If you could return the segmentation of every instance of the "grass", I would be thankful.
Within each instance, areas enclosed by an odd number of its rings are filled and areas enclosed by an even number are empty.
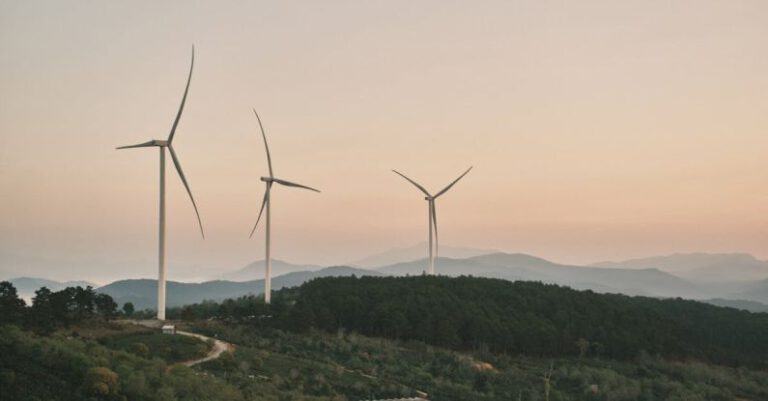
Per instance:
[[[100,342],[108,348],[127,351],[142,357],[149,358],[157,357],[163,359],[169,363],[181,362],[204,357],[209,351],[211,345],[195,338],[179,335],[173,335],[163,334],[157,331],[147,330],[149,331],[135,332],[100,338]]]
[[[587,357],[546,358],[518,355],[493,355],[485,352],[461,353],[413,342],[400,342],[367,337],[350,333],[333,335],[317,332],[298,334],[213,323],[200,323],[191,330],[215,335],[237,344],[237,352],[232,356],[207,363],[201,368],[239,387],[244,394],[263,394],[270,391],[284,392],[297,391],[304,396],[321,397],[345,396],[347,400],[389,398],[416,395],[420,390],[429,393],[433,398],[450,401],[514,399],[543,400],[543,373],[553,366],[551,400],[614,400],[625,401],[648,400],[723,401],[737,399],[754,401],[768,399],[768,372],[706,364],[701,362],[668,360],[645,354],[630,362]]]
[[[94,339],[98,340],[104,338],[115,336],[120,336],[129,334],[153,332],[152,330],[143,326],[122,324],[113,322],[104,322],[97,319],[92,321],[86,321],[64,328],[59,329],[55,334],[66,337],[70,337],[90,339]]]

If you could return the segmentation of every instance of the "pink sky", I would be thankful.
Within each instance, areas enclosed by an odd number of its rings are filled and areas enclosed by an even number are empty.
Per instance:
[[[112,2],[0,1],[0,277],[22,275],[101,280],[155,276],[158,152],[149,150],[115,151],[114,147],[166,136],[182,94],[191,43],[197,48],[197,64],[185,113],[175,143],[200,209],[209,238],[199,239],[194,214],[177,176],[168,175],[169,279],[211,276],[263,257],[263,230],[248,240],[262,194],[266,162],[251,107],[259,109],[269,136],[277,176],[321,188],[322,194],[279,188],[274,193],[274,254],[278,259],[319,264],[343,263],[393,247],[404,246],[426,240],[426,203],[413,188],[389,171],[395,167],[433,189],[441,188],[471,164],[476,168],[438,203],[441,243],[528,253],[569,264],[680,252],[748,252],[768,259],[768,26],[768,3],[761,1],[696,1],[276,2]]]

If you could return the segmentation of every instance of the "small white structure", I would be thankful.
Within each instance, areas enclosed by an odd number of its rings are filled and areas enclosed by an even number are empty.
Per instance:
[[[163,334],[176,334],[176,330],[174,325],[164,325],[163,324],[162,329]]]

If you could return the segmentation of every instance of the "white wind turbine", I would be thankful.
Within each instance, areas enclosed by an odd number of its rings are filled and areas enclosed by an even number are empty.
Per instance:
[[[443,189],[433,196],[422,186],[413,180],[401,173],[395,170],[391,170],[405,179],[415,186],[425,194],[425,198],[428,202],[429,242],[428,274],[433,275],[435,274],[435,260],[437,256],[438,250],[437,220],[436,215],[435,200],[446,192],[452,187],[472,169],[470,166],[465,172]],[[434,230],[434,246],[433,243],[433,228]]]
[[[199,213],[195,202],[177,156],[172,145],[177,126],[183,111],[192,75],[194,63],[194,46],[192,52],[192,59],[189,74],[181,104],[171,129],[169,136],[166,140],[154,140],[139,144],[119,147],[116,149],[121,149],[147,147],[158,147],[160,152],[160,175],[159,218],[159,257],[158,261],[159,265],[158,290],[157,319],[165,321],[166,297],[165,240],[165,160],[166,148],[169,151],[178,174],[188,193],[197,216],[201,234],[204,239],[204,233]]]
[[[270,194],[273,183],[277,183],[286,186],[306,189],[320,193],[320,191],[313,188],[274,177],[270,153],[262,123],[258,114],[254,109],[255,114],[260,128],[265,147],[268,163],[269,177],[261,176],[261,181],[265,182],[266,187],[258,218],[250,234],[249,239],[254,234],[262,215],[266,207],[266,223],[265,234],[266,238],[265,245],[265,261],[266,265],[264,297],[265,303],[269,304],[271,301],[271,278],[272,272],[270,248],[271,223],[270,212],[271,199]]]

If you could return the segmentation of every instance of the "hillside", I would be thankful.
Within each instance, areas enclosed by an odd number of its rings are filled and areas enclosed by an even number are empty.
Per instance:
[[[440,401],[546,400],[573,401],[733,400],[756,401],[768,400],[768,314],[755,314],[680,300],[666,300],[601,294],[536,283],[465,277],[365,277],[322,277],[297,287],[278,290],[270,306],[255,296],[170,309],[177,327],[236,344],[234,354],[224,353],[220,358],[189,368],[177,363],[206,354],[209,345],[184,337],[167,335],[126,321],[109,322],[109,315],[72,313],[49,330],[39,325],[51,321],[42,314],[69,303],[82,301],[76,292],[62,291],[69,301],[25,307],[14,301],[12,287],[4,286],[2,308],[24,308],[22,320],[8,321],[9,309],[0,313],[0,400],[32,400],[243,401],[247,400],[346,401],[421,396]]]
[[[75,330],[82,332],[81,326],[53,336],[40,336],[9,326],[0,325],[0,400],[36,400],[59,401],[104,400],[159,401],[243,401],[247,400],[352,401],[415,396],[425,392],[431,400],[452,401],[544,400],[545,385],[543,374],[551,371],[550,400],[566,401],[733,400],[736,393],[741,401],[760,401],[768,399],[768,372],[704,364],[696,361],[670,361],[654,356],[644,355],[627,362],[592,357],[548,358],[490,354],[484,351],[460,353],[415,342],[390,341],[349,333],[324,334],[319,332],[300,334],[245,325],[226,325],[214,322],[189,322],[191,330],[237,343],[236,353],[194,368],[171,364],[176,353],[194,350],[166,335],[155,337],[165,343],[156,354],[148,347],[120,344],[138,338],[108,327],[112,339],[72,336]]]
[[[167,281],[167,303],[169,307],[198,303],[206,300],[215,301],[243,296],[263,293],[264,280],[255,280],[240,282],[218,280],[199,283],[184,283],[172,281]],[[121,280],[99,288],[95,291],[109,295],[119,304],[122,305],[127,302],[132,302],[138,310],[156,308],[157,296],[157,287],[156,280],[148,279],[135,279],[133,280]],[[346,267],[330,267],[315,271],[306,271],[290,273],[279,276],[273,278],[272,285],[275,290],[285,287],[293,287],[315,278],[333,276],[366,275],[379,275],[379,273],[366,270]]]
[[[340,329],[352,330],[368,335],[399,339],[414,339],[454,349],[475,349],[481,346],[497,352],[509,352],[540,356],[574,355],[579,351],[575,345],[581,338],[594,345],[591,349],[595,354],[618,359],[635,357],[643,352],[677,358],[692,358],[727,364],[749,364],[768,367],[768,314],[757,314],[690,301],[675,299],[664,300],[580,291],[554,285],[465,277],[457,278],[418,276],[402,278],[389,277],[329,278],[314,280],[285,293],[295,305],[283,318],[285,326],[304,330],[319,328],[332,333]]]
[[[43,336],[24,331],[15,326],[0,324],[0,400],[44,400],[48,401],[117,400],[155,401],[178,400],[244,400],[241,393],[233,386],[215,378],[205,377],[181,366],[171,366],[172,359],[165,360],[166,354],[174,355],[190,347],[183,341],[157,334],[153,339],[162,341],[156,352],[150,353],[150,348],[142,343],[142,348],[129,347],[133,352],[119,351],[121,343],[112,348],[101,344],[102,338],[87,338],[79,336],[80,326],[73,332],[63,332],[48,336]],[[114,328],[106,326],[99,328],[90,326],[91,330],[115,332]],[[146,337],[142,341],[149,342]]]

